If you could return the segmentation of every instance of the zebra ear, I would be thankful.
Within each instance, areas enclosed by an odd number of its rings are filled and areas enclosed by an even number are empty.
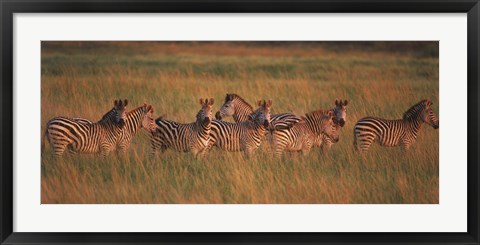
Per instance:
[[[233,100],[233,96],[234,98],[233,94],[227,94],[226,97],[226,101],[230,101]]]
[[[199,101],[199,104],[202,105],[204,104],[204,101],[202,97]]]
[[[339,103],[337,99],[335,101],[335,105],[338,106],[339,106]]]
[[[117,100],[114,100],[114,106],[116,106],[118,102]]]
[[[208,104],[209,106],[210,104],[210,106],[214,104],[214,99],[212,98],[210,98],[210,100]]]
[[[426,104],[428,107],[431,106],[431,101],[427,99],[426,102]]]
[[[126,98],[124,101],[124,106],[125,108],[128,104],[128,100]]]
[[[258,100],[257,103],[258,106],[261,106],[262,105],[262,101],[260,100]]]
[[[272,103],[272,100],[268,100],[267,107],[271,107]]]
[[[348,100],[344,100],[344,101],[343,105],[346,106],[347,106],[348,102]]]

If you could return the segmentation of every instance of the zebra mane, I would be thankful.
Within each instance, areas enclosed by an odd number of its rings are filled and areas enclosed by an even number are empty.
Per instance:
[[[138,107],[129,111],[130,112],[127,112],[126,116],[129,117],[130,115],[135,113],[139,111],[140,110],[142,110],[142,112],[149,112],[147,111],[152,110],[153,113],[153,109],[151,105],[144,104],[144,105]]]
[[[102,117],[99,121],[100,122],[102,122],[106,120],[110,120],[111,118],[114,114],[116,109],[114,108],[116,107],[114,107],[105,114]]]
[[[427,100],[422,100],[408,109],[403,115],[403,120],[409,120],[416,116],[419,112],[426,108],[426,104]]]
[[[133,114],[136,113],[136,112],[141,110],[144,111],[144,108],[147,106],[145,105],[138,107],[134,109],[133,109],[126,113],[127,118],[128,117]]]
[[[227,94],[225,100],[224,104],[225,103],[232,101],[235,99],[237,99],[244,103],[247,106],[253,111],[253,107],[241,97],[238,95],[233,93],[231,94]]]

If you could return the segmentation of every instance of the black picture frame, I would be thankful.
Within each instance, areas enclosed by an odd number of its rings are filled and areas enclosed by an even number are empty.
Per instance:
[[[478,0],[408,0],[404,1],[388,0],[383,1],[373,0],[304,0],[300,1],[290,0],[197,0],[146,0],[142,1],[128,0],[119,1],[99,0],[70,1],[66,0],[1,0],[1,57],[0,74],[2,74],[1,88],[0,137],[1,143],[0,154],[1,174],[0,189],[1,219],[0,240],[2,244],[47,244],[88,243],[92,244],[117,243],[127,244],[150,243],[174,244],[181,243],[281,243],[285,244],[324,243],[348,244],[353,243],[398,243],[421,244],[429,243],[468,244],[479,244],[479,172],[478,163],[480,151],[479,146],[479,123],[478,119],[480,99],[479,80],[479,41],[480,5]],[[25,233],[13,232],[13,141],[13,83],[13,13],[102,13],[236,13],[403,13],[468,13],[468,106],[468,201],[468,231],[464,233]]]

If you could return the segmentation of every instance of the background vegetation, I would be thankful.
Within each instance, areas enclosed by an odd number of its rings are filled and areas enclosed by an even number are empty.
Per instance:
[[[199,109],[198,98],[215,98],[214,112],[219,109],[227,93],[237,93],[252,104],[259,99],[273,99],[272,113],[289,112],[301,114],[318,109],[332,109],[336,98],[349,99],[347,124],[340,132],[340,140],[326,156],[318,149],[314,149],[308,156],[292,153],[279,160],[268,156],[264,145],[250,160],[244,160],[240,154],[212,151],[203,162],[196,160],[189,154],[170,151],[153,159],[149,158],[149,144],[146,132],[142,130],[135,139],[127,155],[122,157],[112,154],[105,161],[94,155],[63,156],[58,162],[54,160],[52,147],[48,145],[42,153],[41,203],[439,203],[439,132],[425,125],[411,151],[404,156],[399,148],[384,148],[374,145],[364,161],[354,153],[352,142],[353,126],[359,118],[369,115],[392,119],[401,118],[404,111],[421,99],[432,99],[434,111],[438,113],[439,67],[437,42],[42,42],[42,105],[42,134],[48,120],[56,116],[81,117],[97,121],[112,105],[115,98],[128,98],[130,110],[146,102],[154,106],[156,116],[162,115],[177,122],[193,122]]]

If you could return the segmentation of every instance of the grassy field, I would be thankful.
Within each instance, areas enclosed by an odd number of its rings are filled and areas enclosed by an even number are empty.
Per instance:
[[[219,109],[227,93],[237,93],[252,104],[259,99],[273,99],[272,113],[291,112],[302,114],[318,109],[331,109],[336,98],[348,99],[347,123],[340,133],[340,140],[326,156],[318,149],[314,149],[308,156],[292,153],[279,160],[273,159],[266,153],[265,144],[250,160],[243,160],[241,153],[230,153],[213,150],[204,161],[195,160],[192,154],[169,151],[150,160],[148,134],[142,130],[135,139],[126,156],[121,157],[111,154],[105,161],[94,155],[66,155],[55,162],[50,144],[42,151],[41,174],[41,203],[322,203],[439,203],[439,132],[424,124],[416,143],[405,156],[399,148],[383,148],[374,144],[364,161],[355,153],[352,145],[354,124],[360,118],[369,115],[392,119],[400,118],[409,107],[423,99],[432,99],[434,112],[438,113],[439,79],[438,42],[410,43],[395,42],[357,43],[254,43],[176,42],[42,42],[41,87],[42,133],[48,120],[56,116],[81,117],[96,121],[113,106],[113,99],[128,98],[130,110],[147,102],[154,106],[156,115],[180,122],[193,122],[199,109],[198,98],[215,98],[214,113]]]

